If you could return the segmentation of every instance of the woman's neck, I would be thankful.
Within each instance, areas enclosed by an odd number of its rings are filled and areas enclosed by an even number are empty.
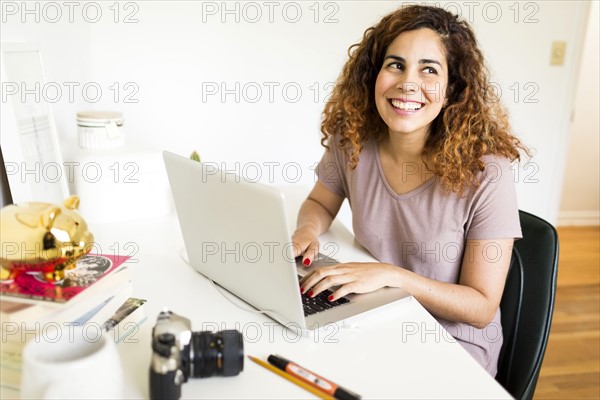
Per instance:
[[[422,162],[422,155],[425,145],[427,137],[410,137],[403,135],[391,133],[388,133],[381,141],[382,148],[395,163],[410,162]]]

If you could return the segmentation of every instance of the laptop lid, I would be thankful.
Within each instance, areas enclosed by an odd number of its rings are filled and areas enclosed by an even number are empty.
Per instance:
[[[200,163],[166,151],[163,155],[179,221],[190,263],[196,270],[255,307],[268,313],[273,318],[284,324],[295,323],[302,329],[306,328],[302,307],[290,233],[287,225],[283,195],[276,189],[262,184],[248,182],[239,176],[216,168],[213,164]]]

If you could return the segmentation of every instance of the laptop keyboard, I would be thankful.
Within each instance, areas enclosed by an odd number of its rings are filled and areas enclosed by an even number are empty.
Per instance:
[[[332,302],[327,299],[333,292],[330,290],[325,290],[312,298],[306,293],[301,296],[303,305],[304,316],[312,315],[350,302],[351,301],[344,297]],[[317,259],[314,260],[315,264],[317,262],[321,265],[333,265],[339,263],[339,261],[325,255],[319,253]],[[298,266],[302,267],[302,258],[298,257],[296,260]],[[302,277],[298,275],[299,281]]]
[[[328,296],[332,294],[332,291],[326,290],[322,292],[311,298],[307,294],[301,295],[302,299],[304,312],[304,315],[307,316],[348,303],[350,301],[344,297],[332,302],[328,300]]]

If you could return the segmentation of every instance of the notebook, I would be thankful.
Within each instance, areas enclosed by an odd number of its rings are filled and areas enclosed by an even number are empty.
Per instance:
[[[396,288],[384,288],[368,294],[350,294],[333,307],[319,309],[320,303],[315,301],[317,312],[305,312],[306,297],[300,294],[299,278],[309,271],[294,259],[291,237],[283,194],[275,187],[249,181],[229,171],[221,171],[212,163],[205,164],[165,151],[163,156],[189,262],[193,268],[227,290],[288,328],[305,332],[321,328],[396,302],[410,300],[411,296],[406,291]],[[312,264],[311,269],[338,261],[321,256]],[[356,260],[338,260],[343,263]]]

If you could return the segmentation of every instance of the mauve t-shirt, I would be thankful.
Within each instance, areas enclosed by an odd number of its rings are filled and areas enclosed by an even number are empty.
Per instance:
[[[513,174],[508,159],[497,156],[485,156],[481,159],[487,167],[477,176],[481,184],[477,189],[467,191],[461,196],[445,189],[436,177],[431,178],[417,188],[407,193],[398,195],[387,182],[380,162],[378,141],[370,140],[364,144],[357,167],[353,171],[347,166],[348,156],[338,145],[330,145],[330,150],[326,150],[317,168],[318,179],[332,192],[348,199],[352,210],[353,228],[356,239],[379,261],[399,266],[429,278],[448,283],[458,283],[463,255],[467,256],[472,251],[483,251],[492,267],[500,249],[492,244],[481,249],[469,247],[464,251],[467,240],[522,238]],[[498,309],[491,323],[481,330],[467,324],[452,322],[437,318],[439,322],[491,375],[495,377],[502,340],[500,313]]]

